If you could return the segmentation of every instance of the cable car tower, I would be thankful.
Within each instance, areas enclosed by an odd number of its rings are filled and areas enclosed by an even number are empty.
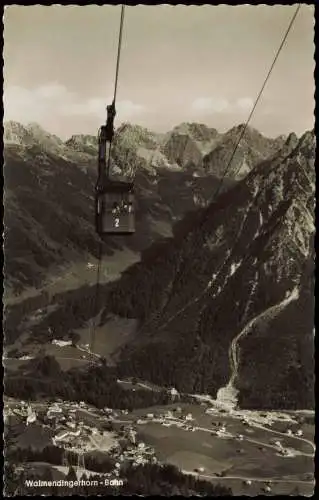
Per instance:
[[[122,235],[133,234],[135,230],[134,184],[131,182],[112,180],[110,176],[111,156],[112,143],[114,135],[114,119],[116,115],[116,108],[115,108],[120,59],[125,5],[121,5],[121,15],[117,59],[115,85],[113,103],[107,106],[107,117],[106,124],[101,126],[98,137],[98,177],[95,189],[95,221],[96,231],[99,235],[114,234]]]

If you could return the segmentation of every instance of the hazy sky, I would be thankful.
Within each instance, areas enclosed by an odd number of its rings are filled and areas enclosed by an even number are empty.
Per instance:
[[[197,121],[224,130],[247,119],[252,101],[256,98],[296,6],[210,6],[142,6],[126,7],[119,81],[116,126],[126,120],[159,131],[165,131],[184,121]],[[6,6],[4,17],[4,98],[5,120],[11,119],[26,123],[36,121],[49,131],[65,138],[75,133],[94,133],[105,119],[105,106],[112,100],[120,13],[120,6],[36,6]],[[303,5],[250,124],[271,137],[294,130],[298,135],[314,126],[314,6]]]

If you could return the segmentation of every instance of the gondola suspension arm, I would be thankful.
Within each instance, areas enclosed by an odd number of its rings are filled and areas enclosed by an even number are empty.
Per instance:
[[[119,31],[118,46],[115,77],[114,92],[113,100],[111,104],[107,106],[107,117],[106,124],[101,126],[99,137],[99,176],[97,186],[98,191],[101,185],[103,186],[105,178],[105,171],[106,173],[106,180],[108,180],[110,175],[111,152],[111,148],[114,135],[114,121],[116,114],[116,102],[119,72],[122,43],[123,26],[124,22],[125,6],[124,3],[121,7],[120,29]],[[109,144],[108,153],[107,152],[107,143]]]

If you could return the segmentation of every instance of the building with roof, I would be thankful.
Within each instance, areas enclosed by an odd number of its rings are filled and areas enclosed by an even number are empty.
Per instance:
[[[32,410],[31,406],[28,406],[27,413],[28,411],[26,422],[27,426],[28,425],[31,423],[35,422],[37,420],[37,416],[35,412],[35,411]]]

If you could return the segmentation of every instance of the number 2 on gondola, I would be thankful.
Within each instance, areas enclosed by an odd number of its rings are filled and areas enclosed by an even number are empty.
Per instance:
[[[115,227],[118,228],[119,226],[120,219],[119,218],[115,218],[114,223]]]

